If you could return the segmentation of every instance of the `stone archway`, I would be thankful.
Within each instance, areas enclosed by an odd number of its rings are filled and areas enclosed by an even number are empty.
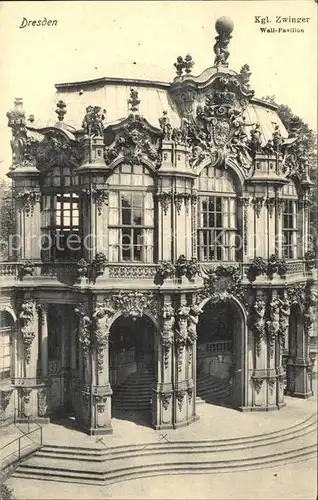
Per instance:
[[[234,298],[230,297],[226,300],[219,300],[207,299],[199,306],[202,310],[197,328],[197,395],[209,403],[240,409],[245,406],[245,402],[247,343],[246,337],[247,333],[247,321],[241,305]]]
[[[157,328],[154,322],[146,313],[145,314],[136,318],[129,315],[120,315],[112,322],[109,332],[109,381],[113,391],[112,402],[112,417],[136,421],[145,425],[151,424],[152,394],[153,390],[156,386],[157,374]]]

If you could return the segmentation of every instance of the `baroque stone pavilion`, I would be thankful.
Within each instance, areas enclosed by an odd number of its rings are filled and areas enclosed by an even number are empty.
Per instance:
[[[57,84],[53,112],[40,120],[25,115],[22,99],[16,99],[13,109],[6,114],[12,133],[12,164],[8,173],[13,184],[17,234],[12,235],[9,260],[1,263],[1,424],[30,417],[44,423],[57,414],[71,415],[82,429],[91,434],[112,433],[112,416],[118,411],[143,411],[146,419],[157,430],[189,425],[198,418],[198,406],[202,399],[220,401],[242,411],[270,411],[284,407],[284,394],[306,399],[312,395],[312,369],[314,360],[310,353],[316,295],[314,262],[308,249],[308,212],[311,183],[306,152],[298,137],[296,120],[287,133],[273,105],[255,97],[249,82],[251,73],[247,63],[237,72],[229,68],[229,43],[234,24],[224,17],[216,21],[215,64],[195,77],[192,56],[178,57],[175,67],[177,74],[172,83],[107,77],[88,81]]]

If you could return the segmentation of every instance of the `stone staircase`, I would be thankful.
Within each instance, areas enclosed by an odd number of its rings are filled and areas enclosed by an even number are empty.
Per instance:
[[[150,411],[151,407],[152,390],[155,384],[154,376],[151,368],[146,365],[139,367],[136,372],[128,376],[123,384],[116,388],[112,397],[112,409],[122,411],[131,410]]]
[[[317,451],[317,415],[315,414],[305,420],[286,429],[253,436],[215,440],[154,442],[124,445],[104,448],[97,448],[51,445],[45,445],[30,458],[20,464],[13,476],[26,479],[34,479],[102,485],[138,478],[172,474],[207,473],[221,473],[270,467],[313,458]]]
[[[208,374],[200,373],[198,374],[197,385],[197,397],[196,401],[198,405],[199,404],[205,402],[223,402],[225,403],[229,402],[231,394],[231,388],[228,383],[220,379],[218,379]]]

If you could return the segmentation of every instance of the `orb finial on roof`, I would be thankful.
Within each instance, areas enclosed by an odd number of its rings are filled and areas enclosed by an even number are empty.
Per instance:
[[[218,34],[216,37],[216,42],[214,46],[215,57],[214,66],[223,66],[228,67],[227,59],[228,59],[230,53],[228,47],[231,38],[231,34],[234,28],[234,23],[229,17],[223,16],[218,18],[215,24],[215,28]]]

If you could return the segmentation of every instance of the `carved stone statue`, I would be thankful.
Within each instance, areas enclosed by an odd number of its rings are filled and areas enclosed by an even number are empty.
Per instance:
[[[188,306],[181,306],[178,312],[178,327],[179,325],[178,332],[178,339],[180,343],[184,343],[186,341],[188,334],[188,321],[190,309]]]
[[[260,124],[258,123],[256,123],[254,127],[251,131],[250,134],[251,134],[250,147],[251,150],[254,154],[258,152],[261,152],[261,133]]]
[[[20,315],[19,313],[19,318],[21,325],[21,331],[23,340],[25,360],[28,365],[31,359],[31,346],[33,341],[35,337],[34,318],[34,303],[31,301],[25,301],[21,306]]]
[[[104,114],[99,106],[88,106],[86,109],[86,113],[83,120],[82,125],[86,135],[90,137],[103,137],[104,132],[104,127],[103,122],[105,118]]]
[[[266,306],[265,302],[261,299],[256,299],[256,300],[253,307],[254,317],[254,321],[253,323],[254,329],[261,337],[264,333],[265,329],[265,321],[264,319]]]
[[[214,46],[214,50],[215,56],[214,65],[216,66],[221,65],[225,65],[230,53],[228,48],[229,44],[230,41],[232,37],[228,35],[221,34],[216,37],[216,42]]]
[[[289,322],[291,307],[290,302],[288,299],[288,297],[284,297],[284,299],[280,299],[280,328],[281,344],[283,348],[285,345],[285,340],[288,334],[289,328]]]
[[[242,84],[242,86],[246,88],[247,89],[249,89],[250,85],[249,84],[251,73],[250,68],[248,64],[244,64],[241,69],[240,72],[240,77]]]
[[[277,335],[279,331],[280,325],[280,312],[281,300],[277,298],[275,298],[271,301],[270,306],[270,328],[272,335]]]
[[[315,320],[315,314],[317,299],[317,293],[315,290],[311,289],[309,293],[305,302],[304,323],[306,329],[309,336],[313,336],[314,332],[313,331],[313,327]]]
[[[280,130],[279,131],[279,126],[276,124],[274,128],[273,137],[273,147],[276,152],[280,152],[282,147],[283,141]]]
[[[173,307],[169,304],[165,304],[163,308],[163,325],[161,333],[161,340],[164,345],[167,345],[165,344],[171,345],[173,341],[174,335],[174,330],[175,320],[174,311]]]
[[[172,128],[169,119],[167,115],[167,111],[163,111],[163,116],[159,118],[159,123],[162,130],[164,139],[167,140],[171,140]]]
[[[189,312],[188,325],[188,339],[190,343],[193,343],[197,338],[197,325],[199,321],[199,316],[202,312],[202,308],[201,310],[197,305],[193,305],[190,310]]]

